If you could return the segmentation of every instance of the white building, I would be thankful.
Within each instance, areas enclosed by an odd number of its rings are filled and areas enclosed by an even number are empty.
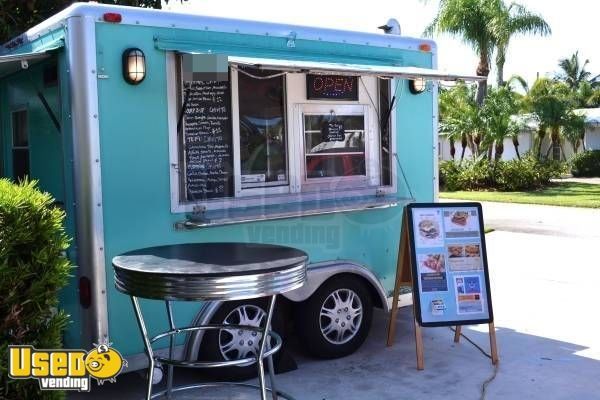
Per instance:
[[[522,155],[531,150],[535,143],[539,122],[535,116],[531,114],[522,114],[514,117],[521,127],[521,131],[518,136],[519,148],[519,153]],[[600,108],[593,108],[591,109],[578,109],[574,112],[585,116],[586,129],[584,140],[585,149],[600,149]],[[444,137],[440,135],[438,143],[438,154],[441,160],[451,160],[450,147],[449,141]],[[504,140],[504,151],[502,155],[502,160],[508,160],[517,158],[512,139],[508,138]],[[563,149],[567,158],[571,158],[574,153],[571,143],[565,141],[563,144]],[[547,134],[542,144],[542,152],[545,152],[549,147],[551,143],[550,135]],[[462,148],[459,141],[455,145],[456,152],[455,159],[460,159]],[[471,158],[471,153],[468,146],[465,152],[465,159]],[[582,150],[581,145],[578,151]]]

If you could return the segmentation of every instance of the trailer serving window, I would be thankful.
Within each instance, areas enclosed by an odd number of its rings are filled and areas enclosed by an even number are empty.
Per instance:
[[[336,79],[326,75],[311,75],[305,72],[296,72],[231,63],[227,72],[228,80],[223,82],[187,81],[182,70],[182,56],[171,53],[168,65],[169,75],[175,77],[169,87],[178,107],[171,107],[171,121],[172,197],[173,212],[189,211],[200,205],[207,210],[363,196],[374,196],[382,191],[395,192],[390,155],[391,138],[389,113],[390,80],[358,75]],[[330,82],[349,91],[339,99],[322,91]],[[315,89],[307,87],[310,82],[322,85]],[[381,129],[382,120],[387,129]]]
[[[235,72],[236,78],[234,82],[232,97],[237,107],[237,112],[235,117],[239,131],[239,144],[240,178],[239,189],[264,188],[289,185],[287,161],[288,161],[288,139],[286,115],[285,75],[272,70],[258,70],[250,68],[242,68]]]

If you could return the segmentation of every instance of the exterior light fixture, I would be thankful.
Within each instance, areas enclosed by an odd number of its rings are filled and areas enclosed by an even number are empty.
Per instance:
[[[425,79],[421,77],[422,78],[417,78],[409,81],[409,89],[412,94],[419,94],[425,91],[426,87],[426,81]]]
[[[140,83],[144,80],[146,73],[145,57],[143,51],[137,48],[129,48],[124,51],[122,56],[123,68],[123,76],[126,82],[133,85],[136,85]]]

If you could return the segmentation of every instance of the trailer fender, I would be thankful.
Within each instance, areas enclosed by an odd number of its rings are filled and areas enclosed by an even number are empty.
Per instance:
[[[369,269],[362,265],[352,261],[346,260],[331,261],[309,264],[307,272],[307,282],[303,287],[281,295],[294,302],[300,302],[309,298],[325,281],[334,276],[341,274],[351,274],[359,276],[367,282],[373,296],[374,304],[382,308],[388,313],[390,306],[385,290],[379,280]],[[208,324],[223,302],[219,301],[205,302],[190,325],[195,326],[202,324]],[[187,360],[195,360],[198,355],[203,336],[203,331],[196,331],[187,335],[185,340],[184,351]]]
[[[373,301],[375,305],[382,308],[387,312],[389,311],[389,305],[386,292],[380,281],[370,269],[358,263],[348,260],[337,260],[311,264],[308,267],[306,285],[281,295],[294,302],[299,302],[307,300],[324,282],[335,275],[344,274],[350,274],[359,276],[367,283],[373,296]]]

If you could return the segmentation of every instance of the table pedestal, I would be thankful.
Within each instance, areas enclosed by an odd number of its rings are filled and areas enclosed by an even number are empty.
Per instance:
[[[165,395],[169,400],[173,393],[193,389],[228,386],[260,389],[261,400],[267,400],[267,392],[271,393],[272,399],[276,400],[280,397],[286,399],[293,400],[292,396],[277,390],[275,385],[273,356],[281,347],[282,341],[279,335],[271,330],[271,323],[276,299],[276,295],[271,295],[269,301],[266,321],[263,327],[257,327],[242,325],[226,325],[216,324],[179,328],[175,327],[171,301],[165,301],[170,330],[159,334],[151,338],[149,337],[139,303],[138,297],[130,296],[144,344],[149,364],[148,380],[146,394],[146,399],[148,400]],[[219,330],[222,329],[250,330],[262,334],[258,356],[236,360],[212,361],[186,361],[174,359],[174,335],[201,330]],[[249,365],[256,362],[258,370],[259,385],[233,382],[209,382],[173,387],[173,373],[174,366],[193,368],[212,368]],[[157,363],[167,365],[167,389],[152,394],[154,368]],[[169,354],[167,358],[155,355],[152,346],[155,341],[169,337]],[[270,384],[270,388],[265,385],[264,358],[267,359]],[[267,343],[270,339],[275,341],[274,346]]]

